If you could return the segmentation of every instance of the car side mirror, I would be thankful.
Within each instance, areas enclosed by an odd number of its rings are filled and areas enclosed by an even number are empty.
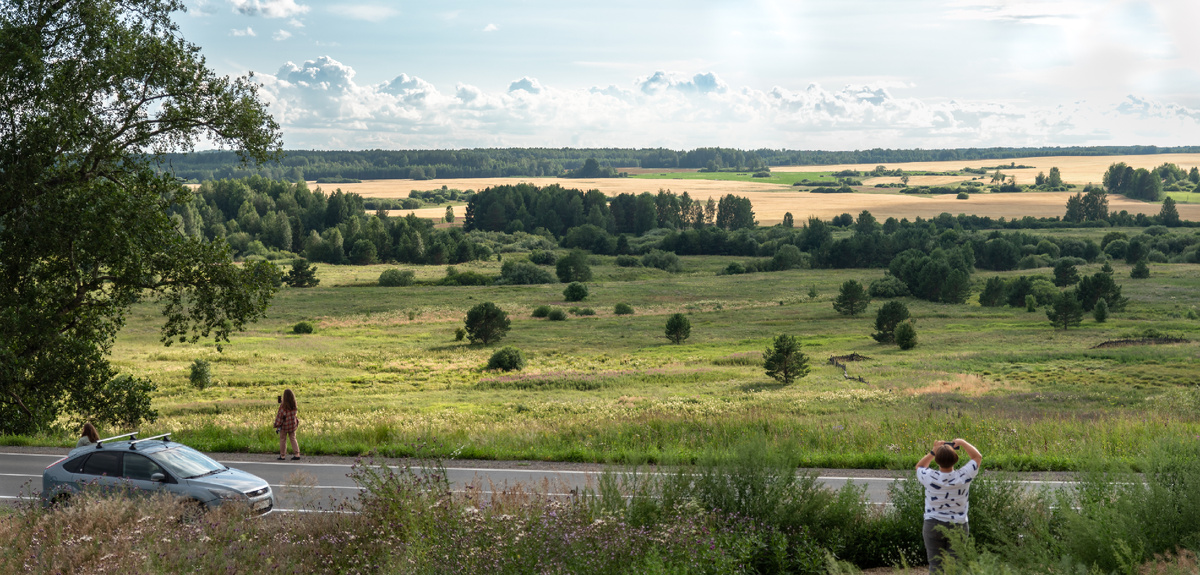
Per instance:
[[[165,479],[165,475],[162,473],[155,473],[150,476],[150,480],[154,482],[163,482]]]

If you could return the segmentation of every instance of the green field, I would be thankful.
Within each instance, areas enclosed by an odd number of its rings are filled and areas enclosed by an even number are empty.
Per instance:
[[[771,172],[770,177],[757,178],[752,176],[754,172],[662,172],[631,175],[630,178],[651,179],[679,179],[702,180],[739,181],[786,185],[790,186],[805,179],[813,181],[826,182],[831,185],[837,185],[838,179],[832,176],[832,172]]]
[[[1067,469],[1090,457],[1130,460],[1149,443],[1167,437],[1200,435],[1195,383],[1197,343],[1092,350],[1091,346],[1151,327],[1200,340],[1200,322],[1186,318],[1200,303],[1200,265],[1153,263],[1151,280],[1130,281],[1128,266],[1117,264],[1116,275],[1132,303],[1103,325],[1087,318],[1081,328],[1055,332],[1042,312],[905,300],[916,319],[920,345],[907,353],[870,339],[877,301],[860,317],[839,316],[830,305],[844,279],[867,281],[883,276],[883,270],[801,270],[733,276],[715,274],[736,257],[683,257],[685,272],[673,275],[655,269],[615,267],[612,257],[595,257],[592,295],[582,304],[563,303],[562,285],[380,288],[373,284],[385,266],[318,266],[322,285],[308,289],[283,288],[266,319],[238,336],[219,354],[212,344],[162,346],[158,341],[158,314],[149,303],[136,306],[112,353],[118,370],[152,378],[160,386],[154,402],[162,417],[143,432],[172,432],[206,450],[269,451],[278,447],[271,426],[277,395],[290,386],[301,400],[301,447],[309,454],[411,453],[414,443],[432,443],[446,457],[559,460],[637,463],[690,461],[706,451],[723,452],[755,436],[813,466],[908,467],[936,437],[971,437],[995,466],[1013,469]],[[778,384],[763,374],[760,353],[777,333],[799,336],[810,359],[812,374],[790,385]],[[500,344],[484,347],[455,341],[454,333],[471,305],[492,300],[511,314],[512,330]],[[484,371],[489,354],[504,344],[522,349],[529,363],[519,375]],[[558,322],[530,318],[533,306],[592,307],[597,316]],[[693,335],[682,345],[671,345],[662,334],[667,315],[689,313]],[[202,391],[189,385],[189,368],[194,359],[211,360],[214,385]],[[849,381],[826,359],[853,351],[872,359],[848,364],[850,375],[863,376],[869,383]],[[301,319],[315,321],[315,334],[293,335],[290,328]],[[417,266],[418,280],[438,279],[445,268]],[[613,306],[624,301],[636,309],[634,316],[613,316]],[[495,274],[498,262],[457,266]],[[74,440],[65,435],[32,439],[64,445]],[[1004,274],[1050,273],[1045,269]],[[992,273],[976,273],[977,284]]]
[[[1178,203],[1192,203],[1190,204],[1200,203],[1200,193],[1194,192],[1163,192],[1164,197],[1170,197]]]

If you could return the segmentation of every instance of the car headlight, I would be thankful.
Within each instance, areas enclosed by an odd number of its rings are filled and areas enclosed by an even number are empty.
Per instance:
[[[209,491],[216,497],[224,501],[246,501],[246,497],[241,493],[236,491],[211,489]]]

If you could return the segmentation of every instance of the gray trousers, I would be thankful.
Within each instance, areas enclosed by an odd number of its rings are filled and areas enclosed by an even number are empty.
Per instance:
[[[943,552],[949,552],[949,539],[936,528],[939,526],[944,526],[950,529],[957,529],[962,531],[963,535],[969,535],[969,527],[967,523],[958,524],[930,519],[925,519],[923,525],[923,536],[929,564],[929,571],[932,575],[941,573],[941,567]]]

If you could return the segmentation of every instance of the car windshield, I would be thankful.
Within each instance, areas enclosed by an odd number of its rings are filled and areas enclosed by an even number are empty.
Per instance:
[[[188,479],[216,473],[227,469],[223,465],[203,454],[193,449],[181,446],[149,454],[149,457],[176,476]]]

